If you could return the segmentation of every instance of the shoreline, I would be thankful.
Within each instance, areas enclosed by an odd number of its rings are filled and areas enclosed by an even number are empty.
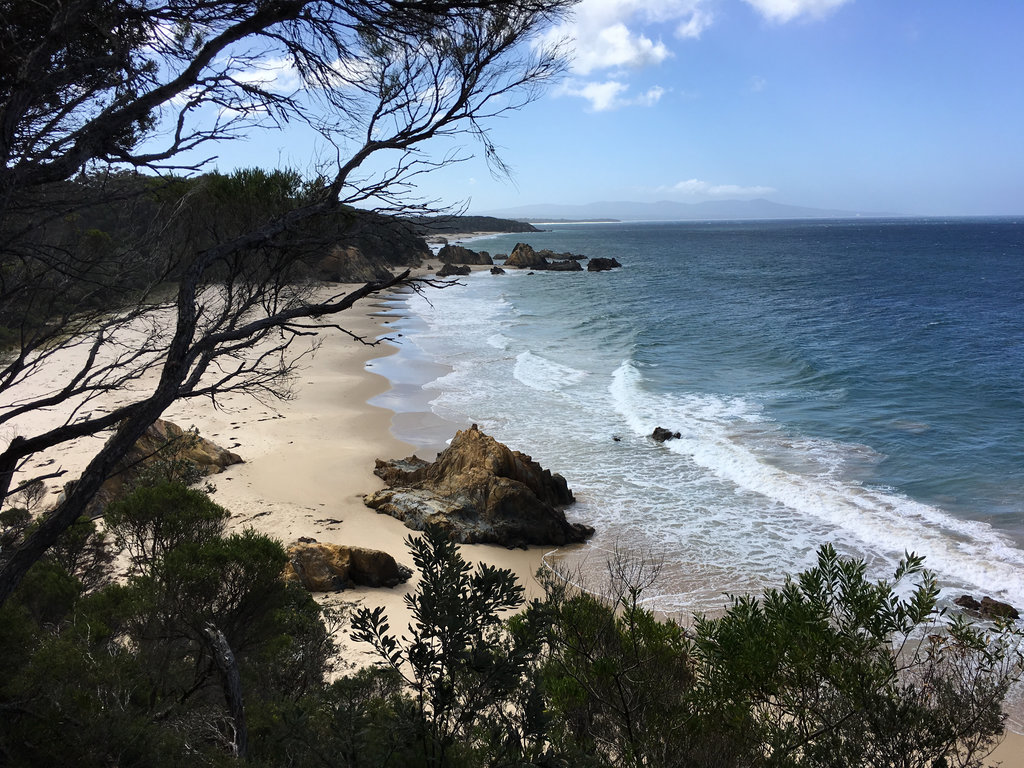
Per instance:
[[[216,410],[206,401],[176,402],[162,416],[184,427],[195,426],[202,436],[239,453],[245,461],[209,478],[218,489],[212,498],[231,512],[230,528],[250,526],[288,545],[303,535],[325,542],[382,549],[407,566],[413,565],[404,542],[412,532],[399,521],[363,506],[362,496],[384,486],[373,473],[374,459],[404,457],[414,453],[414,446],[395,437],[391,426],[399,412],[370,402],[395,390],[391,380],[374,369],[387,370],[387,366],[373,363],[393,357],[400,349],[394,342],[381,341],[375,346],[365,346],[336,330],[325,329],[320,336],[322,344],[316,355],[303,361],[296,375],[293,399],[265,405],[243,395],[226,396]],[[552,547],[511,550],[492,545],[461,545],[464,556],[471,564],[480,561],[512,570],[525,589],[527,600],[542,592],[534,577]],[[336,607],[354,603],[384,608],[392,626],[402,632],[410,619],[403,597],[416,587],[418,573],[407,582],[392,589],[363,587],[315,596],[323,604]],[[374,340],[386,335],[400,314],[396,292],[368,298],[334,319],[349,331]],[[1008,731],[1005,739],[985,764],[1000,762],[1008,768],[1024,768],[1024,736]],[[349,640],[345,626],[337,638],[341,652],[340,673],[375,658]],[[88,442],[55,450],[52,455],[73,474],[99,444]],[[514,446],[528,452],[530,446]],[[410,410],[408,418],[419,418]]]
[[[985,765],[1001,764],[1005,768],[1024,768],[1024,735],[1011,731],[1009,723],[1003,741],[985,762]],[[525,572],[513,567],[514,571],[522,584],[527,588],[527,598],[534,596],[537,585],[533,575],[539,567],[543,566],[544,548],[537,548],[535,566]],[[474,562],[479,559],[484,559],[496,565],[500,564],[488,559],[488,550],[508,551],[495,547],[481,547],[481,545],[463,545],[463,551],[469,561]],[[438,364],[425,359],[414,359],[402,366],[401,380],[396,387],[387,389],[385,393],[398,392],[405,381],[409,378],[406,367],[433,366]],[[439,422],[443,421],[431,413],[418,411],[414,406],[403,411],[394,413],[392,418],[397,422],[403,419],[433,418]],[[390,303],[391,317],[406,317],[401,313],[392,305],[397,302],[393,294],[390,299],[385,299]],[[376,359],[385,361],[400,350],[392,345],[388,353]],[[387,362],[372,367],[368,372],[389,371]],[[673,613],[665,616],[686,622],[687,616]],[[407,424],[400,427],[396,426],[399,433],[409,434]],[[512,446],[529,454],[531,446]],[[449,439],[460,426],[452,424],[452,433],[446,435]],[[433,379],[428,375],[420,379],[417,384]],[[396,616],[388,605],[389,616]],[[378,397],[373,399],[379,403],[385,398]],[[521,553],[528,556],[536,550],[531,549],[529,553]],[[436,425],[430,425],[428,429],[432,428],[436,429]],[[427,398],[420,401],[427,404]],[[397,370],[392,366],[390,372]],[[372,593],[373,589],[364,591]],[[483,268],[475,267],[474,271]],[[555,466],[552,471],[559,470]]]
[[[393,436],[391,426],[397,412],[369,401],[392,390],[390,379],[374,371],[372,362],[390,357],[399,350],[395,343],[381,340],[395,319],[394,294],[371,297],[336,318],[340,325],[357,335],[379,340],[375,346],[366,346],[333,329],[321,332],[321,349],[303,363],[295,379],[295,397],[268,407],[243,396],[225,398],[221,408],[215,411],[207,402],[175,403],[163,416],[183,427],[196,426],[202,436],[239,453],[245,461],[209,478],[217,490],[212,498],[231,512],[230,528],[250,526],[281,541],[286,546],[304,536],[320,541],[384,550],[405,566],[413,565],[404,539],[414,532],[398,520],[367,508],[361,497],[385,486],[373,473],[375,459],[410,457],[417,448]],[[541,589],[534,577],[550,547],[511,550],[495,545],[460,545],[466,560],[511,569],[526,590],[526,598],[540,597]],[[393,627],[406,627],[411,617],[403,597],[416,587],[417,572],[407,582],[391,589],[358,587],[339,592],[314,594],[322,604],[337,607],[352,603],[385,608]],[[338,637],[343,665],[365,663],[364,652],[344,636]]]

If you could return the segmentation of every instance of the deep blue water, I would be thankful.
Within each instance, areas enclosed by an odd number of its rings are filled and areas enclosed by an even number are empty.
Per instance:
[[[664,560],[664,576],[653,599],[668,610],[715,610],[725,594],[757,590],[811,564],[817,546],[828,539],[884,576],[906,549],[924,554],[950,595],[967,588],[1024,603],[1024,223],[1003,219],[553,225],[546,233],[479,239],[471,247],[507,253],[520,238],[538,248],[618,258],[624,268],[607,273],[473,274],[464,285],[405,301],[401,351],[373,369],[397,378],[409,361],[426,360],[445,366],[398,383],[421,391],[420,405],[456,426],[478,421],[483,429],[565,475],[580,501],[570,513],[599,528],[593,543],[572,555],[602,558],[613,547],[650,551]],[[682,438],[659,446],[646,437],[656,425],[680,431]],[[396,419],[398,436],[436,450],[438,436],[406,431]]]

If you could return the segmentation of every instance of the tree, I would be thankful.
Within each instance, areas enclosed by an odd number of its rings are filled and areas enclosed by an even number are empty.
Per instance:
[[[352,617],[353,640],[371,644],[383,665],[402,676],[416,701],[417,726],[427,766],[451,765],[451,754],[457,743],[464,758],[483,746],[502,756],[494,761],[501,765],[512,756],[521,759],[539,749],[542,735],[537,718],[523,708],[522,694],[534,688],[527,684],[542,644],[537,624],[526,615],[507,628],[501,615],[523,605],[523,589],[511,571],[479,563],[475,569],[465,561],[454,544],[440,528],[431,527],[420,537],[409,536],[406,540],[421,577],[415,591],[404,598],[413,615],[407,636],[395,637],[382,608],[359,608]]]
[[[312,224],[345,215],[353,203],[393,210],[430,207],[410,194],[418,175],[460,156],[433,161],[419,150],[428,140],[468,133],[482,142],[484,153],[500,167],[485,120],[528,103],[563,66],[559,48],[529,43],[575,0],[411,2],[407,0],[46,0],[35,3],[0,0],[0,236],[0,306],[13,313],[12,350],[0,367],[0,425],[11,437],[0,455],[0,500],[53,472],[15,479],[39,453],[68,441],[114,430],[61,503],[21,542],[0,552],[0,603],[7,598],[30,567],[80,515],[121,456],[170,403],[181,398],[216,397],[232,390],[269,398],[287,396],[289,376],[304,340],[359,299],[407,280],[407,272],[342,294],[295,283],[294,235]],[[318,176],[288,193],[261,221],[245,221],[191,249],[165,236],[196,195],[195,188],[136,178],[117,169],[158,173],[202,166],[191,154],[214,142],[242,137],[248,129],[298,121],[317,130],[331,151],[321,156]],[[75,221],[100,216],[129,216],[124,242],[100,227],[75,228]],[[20,417],[50,407],[70,415],[52,426],[25,434]],[[41,389],[38,372],[58,357],[71,362],[60,381]],[[284,92],[269,75],[281,66],[296,74],[301,86]],[[113,391],[120,396],[114,407],[92,408]]]
[[[1001,704],[1010,685],[1021,676],[1020,632],[1007,624],[986,629],[956,619],[945,623],[936,605],[938,590],[933,576],[923,569],[922,558],[910,555],[899,565],[892,581],[868,581],[863,561],[841,558],[829,544],[819,549],[817,565],[758,598],[738,597],[723,617],[698,619],[693,649],[703,689],[703,718],[720,723],[748,746],[750,766],[854,766],[916,768],[950,766],[978,768],[1002,736],[1005,719]]]
[[[335,649],[322,611],[309,594],[279,578],[287,558],[281,544],[251,530],[225,535],[225,513],[202,492],[166,483],[137,491],[118,504],[110,523],[115,538],[140,544],[126,580],[83,594],[52,552],[31,568],[27,579],[0,611],[0,661],[5,671],[0,687],[4,726],[0,731],[0,763],[12,765],[64,764],[140,766],[228,764],[229,755],[255,757],[265,751],[268,713],[290,710],[308,694],[321,692]],[[255,724],[259,735],[248,739],[248,723]]]

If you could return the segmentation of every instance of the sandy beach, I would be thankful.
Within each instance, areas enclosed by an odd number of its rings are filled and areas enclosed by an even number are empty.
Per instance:
[[[372,372],[372,360],[395,352],[401,338],[368,347],[335,330],[327,330],[316,355],[303,361],[295,381],[294,398],[265,405],[245,396],[227,396],[216,409],[207,401],[177,403],[163,415],[183,427],[195,426],[201,435],[240,454],[246,461],[210,478],[216,486],[215,500],[232,513],[231,527],[238,529],[249,526],[276,538],[286,545],[301,537],[386,550],[407,566],[413,566],[403,540],[411,533],[398,521],[363,506],[362,496],[383,486],[373,473],[374,459],[410,456],[414,448],[391,435],[393,412],[366,402],[389,389],[389,380]],[[531,598],[541,593],[534,576],[549,548],[510,550],[497,546],[467,545],[462,550],[470,562],[483,561],[513,570]],[[393,589],[360,588],[318,597],[327,604],[360,603],[370,607],[385,606],[394,628],[405,628],[409,619],[402,597],[416,586],[416,575],[407,583]],[[385,297],[369,298],[335,319],[352,333],[372,340],[387,335],[395,316]],[[985,764],[1024,768],[1024,736],[1011,734]],[[72,475],[86,462],[99,441],[92,440],[61,448],[52,458]],[[346,663],[367,663],[371,658],[349,640],[344,627],[338,637]],[[528,452],[530,446],[510,446]]]
[[[177,403],[164,416],[183,427],[194,426],[205,437],[240,454],[245,461],[211,478],[217,488],[214,499],[232,513],[232,528],[250,526],[287,544],[308,536],[317,541],[382,549],[412,568],[404,539],[412,532],[394,518],[376,513],[362,503],[363,495],[384,487],[373,473],[375,459],[403,457],[414,454],[414,448],[391,435],[392,412],[366,402],[389,388],[388,380],[366,369],[368,361],[394,352],[401,339],[368,347],[336,331],[327,331],[315,356],[304,361],[296,378],[294,399],[265,406],[244,396],[226,398],[217,411],[206,402]],[[483,561],[513,570],[531,598],[540,592],[534,576],[549,548],[537,547],[513,551],[500,546],[466,545],[463,551],[469,562]],[[326,604],[355,603],[386,607],[395,627],[406,627],[409,618],[402,597],[416,586],[416,574],[405,584],[393,589],[359,588],[318,596]],[[380,297],[367,299],[338,318],[341,325],[358,336],[374,339],[387,335],[391,320]],[[346,658],[357,662],[362,651],[342,636]]]

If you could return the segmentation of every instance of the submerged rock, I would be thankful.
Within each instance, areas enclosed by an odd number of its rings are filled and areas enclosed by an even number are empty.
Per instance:
[[[298,583],[310,591],[338,591],[354,586],[393,587],[408,580],[412,574],[411,569],[396,562],[390,554],[379,550],[317,542],[312,539],[303,538],[289,545],[286,550],[289,560],[282,575],[285,581]]]
[[[489,272],[493,275],[497,275],[506,274],[506,271],[502,268],[497,266],[493,266]]]
[[[567,521],[562,508],[575,501],[563,477],[540,467],[530,456],[510,449],[473,426],[457,433],[450,446],[431,463],[415,457],[394,461],[377,460],[375,472],[391,487],[363,498],[367,506],[403,521],[407,527],[420,531],[433,524],[446,531],[453,540],[463,543],[495,543],[511,546],[538,544],[561,545],[584,540],[594,533],[592,527]]]

